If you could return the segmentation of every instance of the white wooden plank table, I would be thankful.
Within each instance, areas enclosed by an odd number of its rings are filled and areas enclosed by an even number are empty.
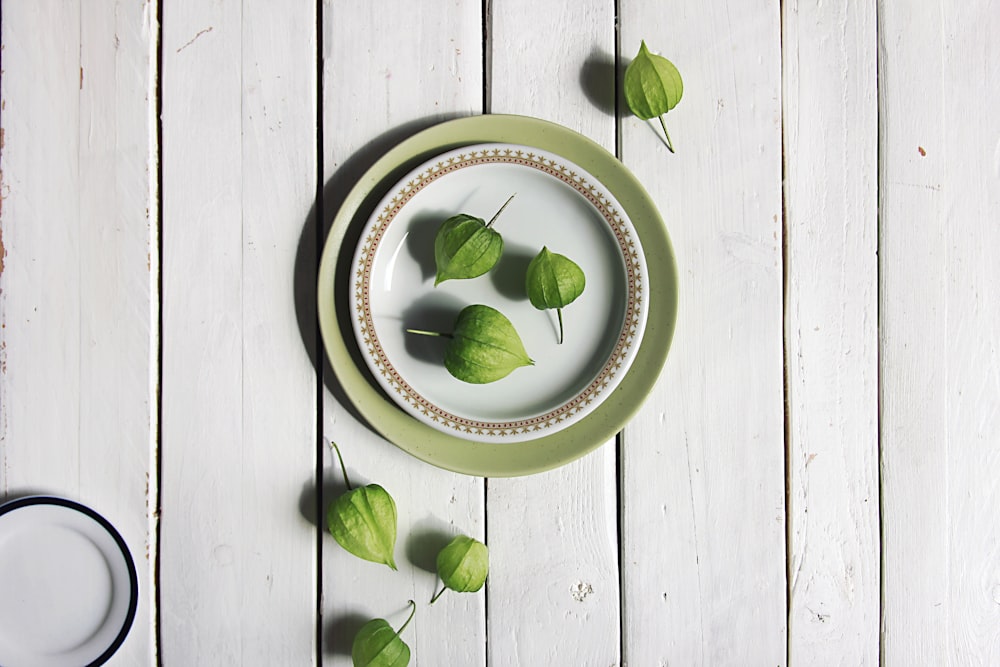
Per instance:
[[[139,613],[113,665],[348,665],[352,636],[368,617],[402,622],[408,599],[418,600],[417,618],[404,634],[416,665],[1000,665],[1000,107],[1000,12],[987,0],[909,3],[710,0],[669,5],[645,0],[434,2],[3,1],[0,21],[0,501],[45,492],[88,503],[118,527],[138,562]],[[567,466],[529,477],[483,479],[440,470],[410,456],[369,428],[326,368],[316,320],[315,284],[320,252],[337,207],[366,168],[400,140],[446,119],[488,113],[517,113],[560,123],[602,144],[640,179],[663,215],[679,264],[679,313],[670,355],[654,391],[616,439]],[[325,441],[342,443],[354,482],[378,482],[391,491],[399,508],[398,573],[351,557],[326,534],[321,513],[343,484]],[[667,152],[653,125],[630,116],[621,98],[620,73],[643,41],[675,62],[685,79],[684,98],[667,117],[677,154]],[[426,602],[435,588],[434,555],[446,536],[460,531],[488,542],[492,567],[485,591]]]

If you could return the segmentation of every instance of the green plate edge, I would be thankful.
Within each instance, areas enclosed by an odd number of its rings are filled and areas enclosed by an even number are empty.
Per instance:
[[[676,321],[678,285],[676,261],[663,220],[644,187],[614,155],[592,140],[556,123],[526,116],[492,114],[448,120],[428,128],[397,144],[378,160],[354,186],[335,215],[322,253],[317,286],[318,312],[322,340],[333,371],[355,408],[380,435],[415,457],[443,469],[474,476],[509,477],[534,474],[562,466],[590,452],[611,439],[634,416],[657,381],[667,357]],[[337,309],[346,309],[347,287],[336,282],[341,249],[351,225],[363,225],[370,211],[362,210],[364,203],[370,207],[406,172],[436,154],[465,145],[478,143],[511,143],[536,147],[562,156],[587,170],[610,190],[625,209],[640,238],[649,273],[649,284],[646,288],[649,312],[639,351],[618,387],[590,415],[566,429],[527,442],[475,443],[441,432],[408,415],[370,382],[352,354],[337,319]],[[351,262],[356,248],[345,248],[346,262]],[[357,348],[352,334],[349,344]]]

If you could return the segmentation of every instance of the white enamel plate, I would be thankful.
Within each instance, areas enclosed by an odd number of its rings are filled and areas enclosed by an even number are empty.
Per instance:
[[[138,598],[137,578],[134,564],[123,539],[105,519],[87,507],[66,499],[47,497],[29,497],[15,500],[0,506],[0,666],[31,665],[37,667],[83,667],[103,664],[122,644],[135,616]]]
[[[363,357],[382,389],[409,414],[441,431],[469,440],[498,443],[530,440],[559,431],[587,417],[618,384],[636,355],[647,317],[647,271],[639,239],[624,210],[607,189],[582,168],[557,155],[534,148],[507,144],[478,144],[443,153],[417,168],[393,187],[366,224],[355,256],[351,308],[354,331]],[[464,383],[449,374],[442,363],[447,338],[432,338],[406,333],[407,328],[450,332],[462,307],[481,303],[497,309],[513,323],[535,365],[519,368],[503,379],[484,385]],[[439,226],[450,216],[464,212],[488,221],[511,195],[516,195],[492,227],[504,238],[504,252],[496,268],[475,279],[446,281],[435,287],[434,238]],[[527,265],[543,246],[576,262],[584,272],[587,284],[582,295],[563,309],[565,340],[559,344],[556,311],[537,311],[527,299],[524,281]]]

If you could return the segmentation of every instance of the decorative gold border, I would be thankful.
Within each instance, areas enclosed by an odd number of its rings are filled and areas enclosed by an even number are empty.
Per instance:
[[[370,360],[385,382],[411,410],[432,422],[457,431],[474,435],[503,437],[541,431],[560,424],[581,412],[611,385],[617,374],[623,369],[630,349],[637,340],[643,296],[641,257],[632,229],[595,184],[559,162],[537,152],[511,148],[490,148],[453,154],[420,172],[402,187],[379,212],[375,226],[369,231],[358,253],[355,287],[355,311],[358,315],[359,331]],[[572,187],[596,208],[612,230],[625,261],[628,298],[623,327],[611,355],[596,378],[575,398],[548,413],[527,419],[507,422],[492,422],[473,420],[452,414],[432,404],[412,388],[399,374],[388,359],[377,337],[370,307],[370,288],[375,252],[387,228],[405,204],[426,186],[444,176],[463,168],[490,163],[514,164],[533,168],[553,176]]]

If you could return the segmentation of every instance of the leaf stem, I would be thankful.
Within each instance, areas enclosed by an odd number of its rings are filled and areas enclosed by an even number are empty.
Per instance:
[[[515,193],[510,196],[497,212],[494,215],[488,223],[487,222],[486,228],[491,227],[499,216],[507,206],[517,193]]]
[[[562,312],[562,308],[557,308],[557,314],[559,326],[559,344],[562,344],[564,339],[563,322]]]
[[[426,330],[416,329],[409,329],[404,330],[408,333],[421,335],[438,337],[453,338],[453,334],[449,333],[438,332]]]
[[[434,595],[430,601],[430,604],[432,604],[444,593],[447,588],[446,586],[442,586],[441,590],[440,590]]]
[[[336,443],[332,441],[328,441],[329,443],[336,453],[339,460],[343,475],[346,486],[348,490],[352,490],[352,486],[349,480],[341,453]]]
[[[397,637],[401,634],[411,621],[414,618],[416,606],[414,600],[409,600],[408,603],[410,605],[411,609],[409,616],[402,626],[395,632]]]
[[[661,126],[663,130],[666,141],[666,146],[671,153],[675,153],[670,137],[665,124],[664,115],[666,114],[661,114],[658,118]]]

